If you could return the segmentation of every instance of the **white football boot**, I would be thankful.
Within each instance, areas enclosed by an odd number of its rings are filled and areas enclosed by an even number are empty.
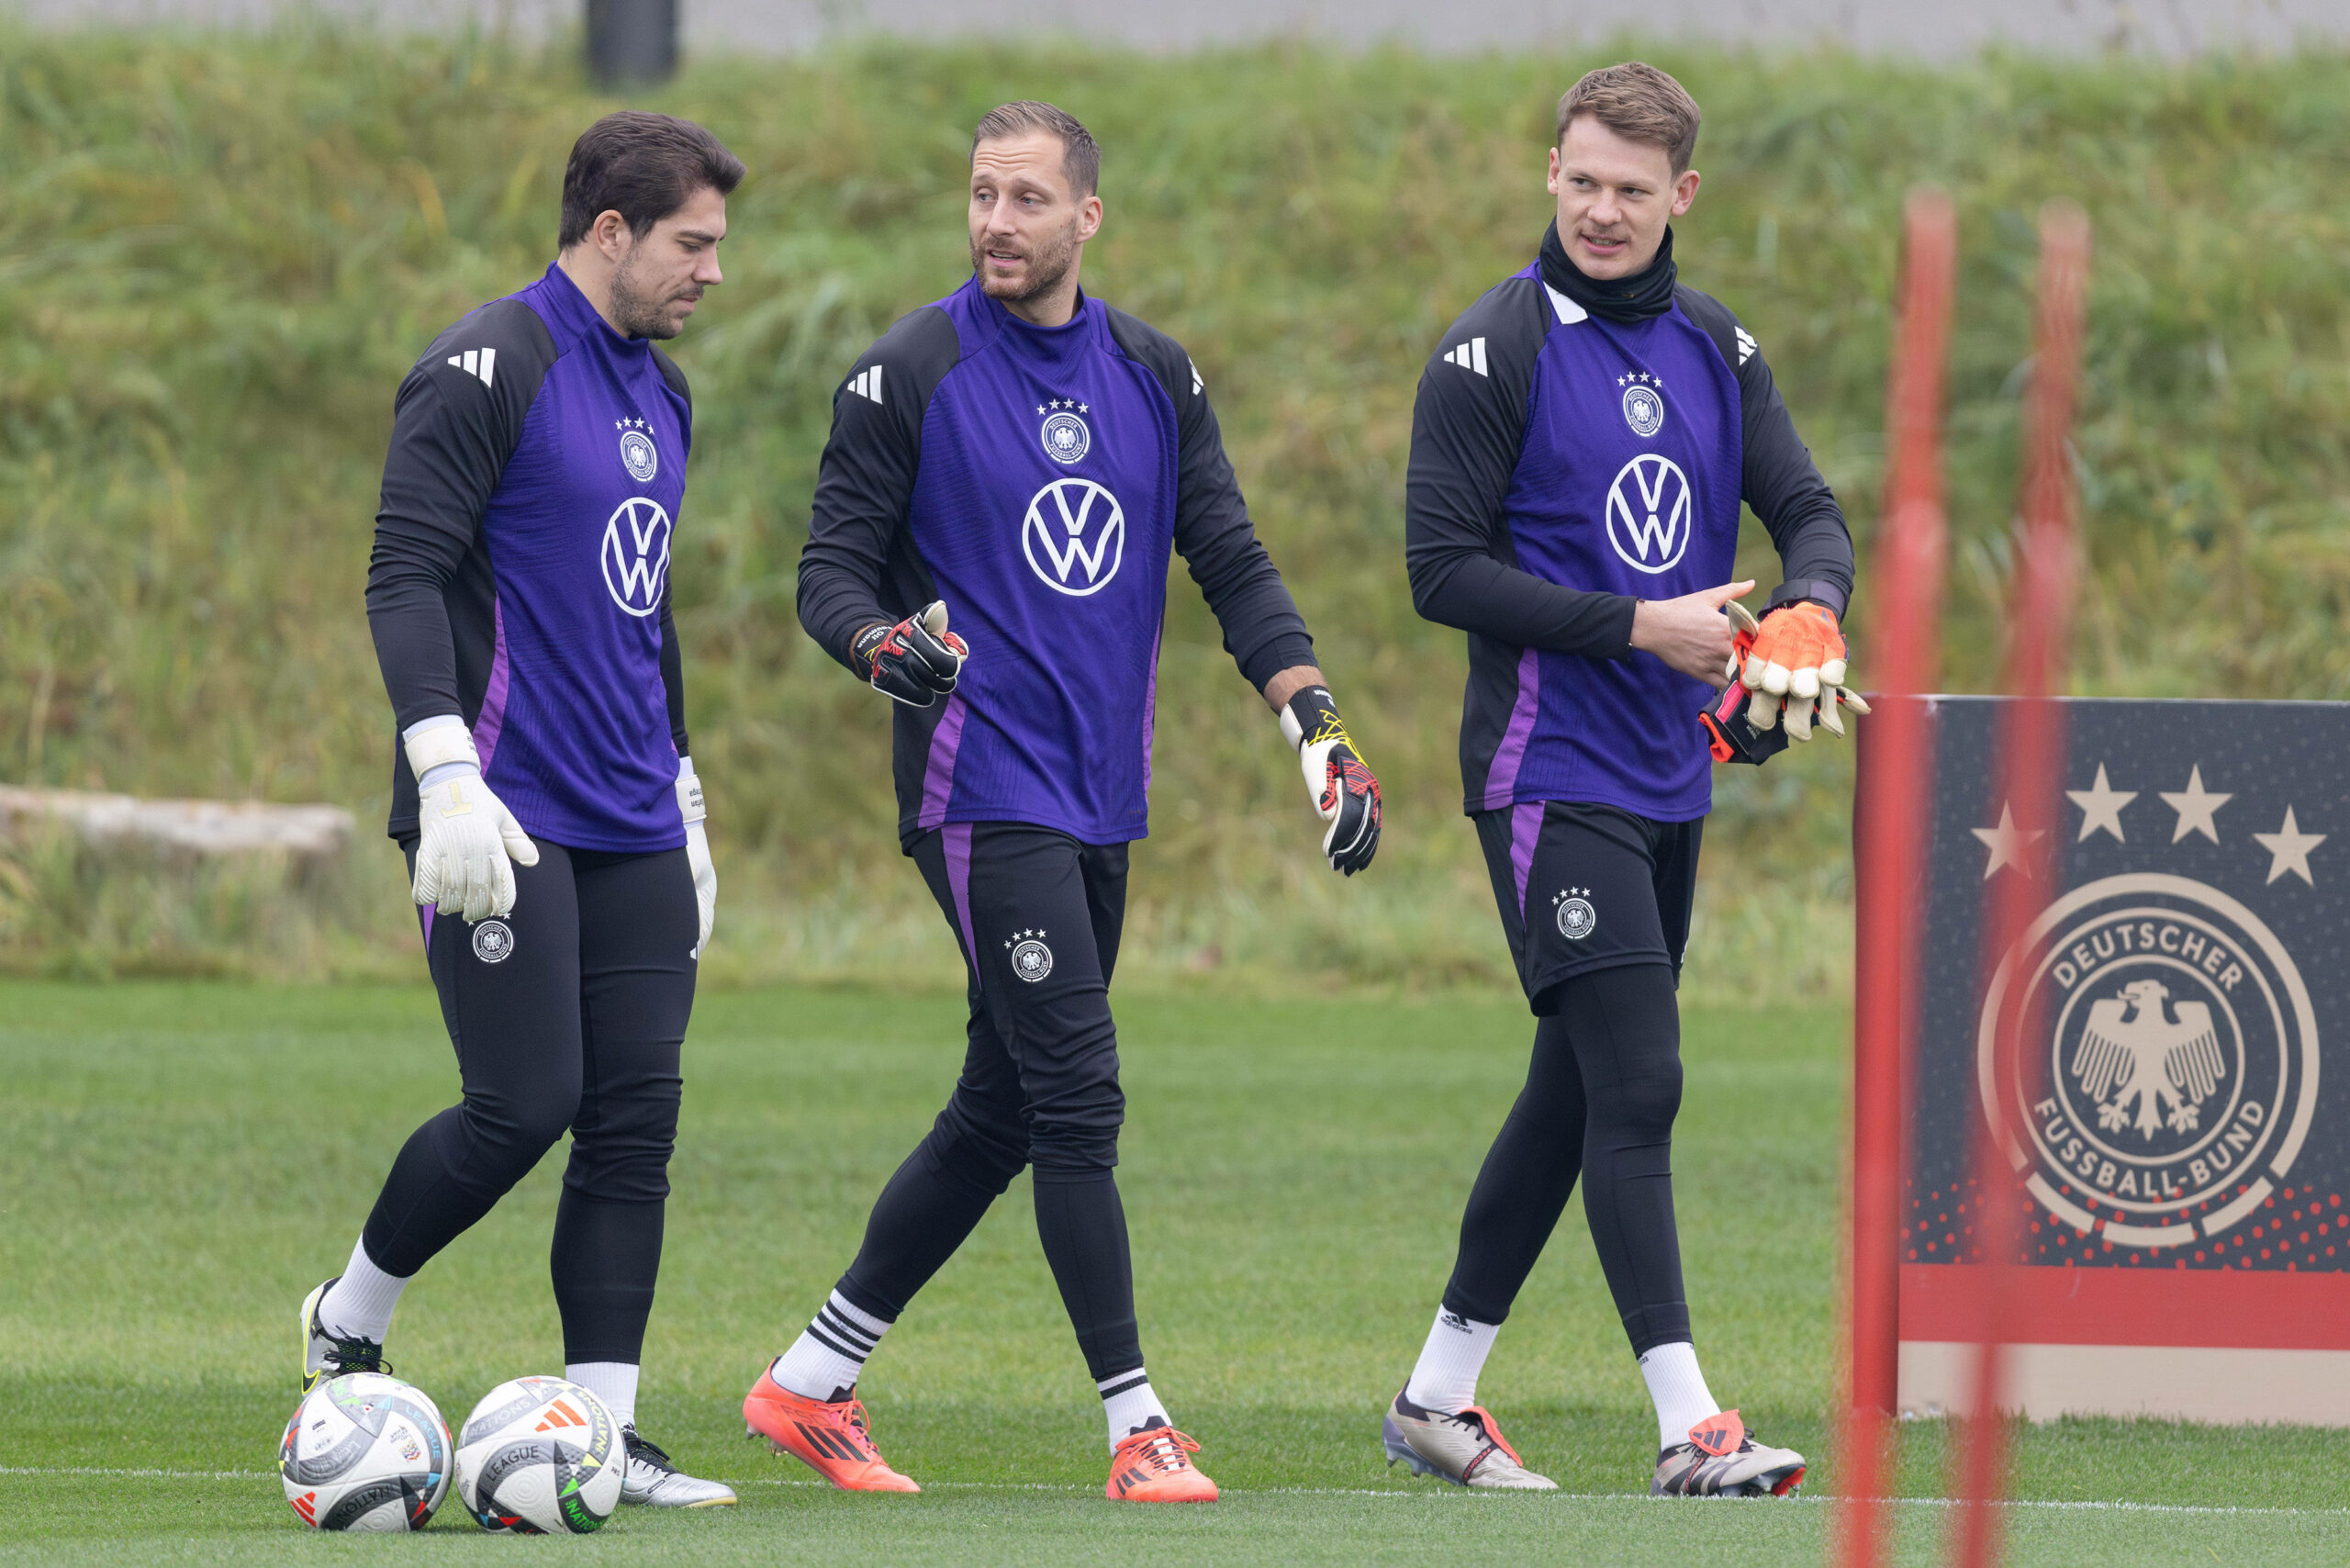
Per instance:
[[[626,1505],[691,1508],[733,1505],[738,1501],[735,1493],[724,1484],[695,1478],[680,1471],[661,1448],[642,1437],[632,1424],[621,1428],[627,1459],[620,1501]]]
[[[1416,1474],[1435,1475],[1458,1486],[1490,1489],[1556,1490],[1556,1482],[1525,1467],[1488,1411],[1473,1406],[1455,1415],[1417,1407],[1400,1391],[1382,1422],[1382,1438],[1390,1466],[1401,1461]]]
[[[1651,1483],[1651,1496],[1786,1496],[1795,1494],[1804,1476],[1807,1463],[1800,1453],[1757,1443],[1744,1427],[1738,1411],[1730,1410],[1707,1417],[1690,1429],[1688,1439],[1662,1451]]]
[[[339,1275],[317,1286],[304,1300],[299,1312],[303,1351],[301,1391],[306,1395],[321,1383],[352,1372],[388,1373],[393,1370],[383,1359],[382,1343],[361,1338],[341,1338],[329,1333],[320,1323],[318,1311],[327,1293],[341,1279]]]

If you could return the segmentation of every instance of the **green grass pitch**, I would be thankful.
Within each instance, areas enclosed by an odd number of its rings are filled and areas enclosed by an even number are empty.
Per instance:
[[[1209,998],[1128,998],[1120,1010],[1131,1108],[1122,1165],[1148,1364],[1226,1497],[1214,1507],[1140,1509],[1104,1503],[1101,1417],[1035,1243],[1022,1182],[890,1335],[864,1387],[887,1453],[929,1488],[914,1498],[838,1495],[743,1438],[737,1401],[762,1361],[789,1340],[855,1249],[867,1204],[934,1114],[958,1058],[960,1005],[951,999],[775,991],[705,997],[696,1016],[661,1297],[647,1350],[642,1423],[692,1469],[734,1481],[742,1506],[679,1517],[625,1511],[597,1537],[540,1547],[587,1559],[677,1562],[1819,1562],[1837,1476],[1827,1445],[1844,1021],[1837,1014],[1692,1014],[1677,1176],[1690,1287],[1709,1380],[1769,1437],[1813,1455],[1810,1497],[1791,1503],[1653,1503],[1641,1496],[1653,1428],[1574,1207],[1506,1328],[1481,1389],[1530,1462],[1561,1481],[1560,1495],[1475,1497],[1388,1472],[1376,1447],[1378,1410],[1406,1372],[1447,1272],[1460,1200],[1520,1076],[1529,1025],[1515,1004],[1235,1004]],[[13,983],[0,1000],[0,1562],[469,1560],[533,1549],[484,1537],[452,1507],[415,1543],[312,1537],[292,1521],[272,1470],[275,1435],[293,1401],[294,1312],[306,1289],[338,1266],[397,1142],[453,1093],[454,1073],[429,991],[151,985],[93,988]],[[2338,1562],[2350,1556],[2350,1484],[2338,1439],[2308,1431],[2072,1421],[2024,1432],[2009,1531],[2019,1562]],[[389,1356],[454,1419],[497,1380],[561,1367],[544,1260],[557,1167],[552,1159],[408,1292]],[[1949,1515],[1937,1504],[1946,1434],[1930,1424],[1906,1432],[1902,1560],[1933,1561]]]

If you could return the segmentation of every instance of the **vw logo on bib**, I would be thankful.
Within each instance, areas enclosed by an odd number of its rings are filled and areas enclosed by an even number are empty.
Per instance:
[[[1611,482],[1606,499],[1606,522],[1609,543],[1622,560],[1638,570],[1653,575],[1664,573],[1678,564],[1685,552],[1692,530],[1693,496],[1684,472],[1668,457],[1643,453],[1628,461]]]
[[[641,619],[657,611],[670,554],[671,518],[659,503],[647,498],[632,497],[621,502],[608,521],[601,544],[600,566],[609,594],[622,611]]]
[[[1113,495],[1092,480],[1073,476],[1052,480],[1037,492],[1026,509],[1021,533],[1023,552],[1033,572],[1052,589],[1075,597],[1088,597],[1107,585],[1121,565],[1125,527],[1122,508]]]

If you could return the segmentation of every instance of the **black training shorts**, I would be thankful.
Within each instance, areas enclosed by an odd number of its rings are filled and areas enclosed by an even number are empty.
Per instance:
[[[1529,801],[1474,814],[1512,954],[1534,1014],[1555,1014],[1559,986],[1576,976],[1602,969],[1645,963],[1669,964],[1677,979],[1687,942],[1703,822],[1657,822],[1604,804]]]

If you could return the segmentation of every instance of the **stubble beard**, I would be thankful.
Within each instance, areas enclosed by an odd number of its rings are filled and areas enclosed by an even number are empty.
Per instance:
[[[637,287],[632,274],[632,256],[621,262],[610,281],[610,300],[614,316],[625,335],[651,340],[669,340],[678,335],[680,324],[672,321],[664,307],[666,302],[651,300]]]
[[[1024,304],[1054,291],[1065,281],[1072,268],[1076,252],[1074,222],[1048,240],[1041,241],[1029,252],[1029,280],[1014,292],[987,272],[984,239],[973,241],[969,250],[973,271],[980,279],[984,292],[1002,303]]]

